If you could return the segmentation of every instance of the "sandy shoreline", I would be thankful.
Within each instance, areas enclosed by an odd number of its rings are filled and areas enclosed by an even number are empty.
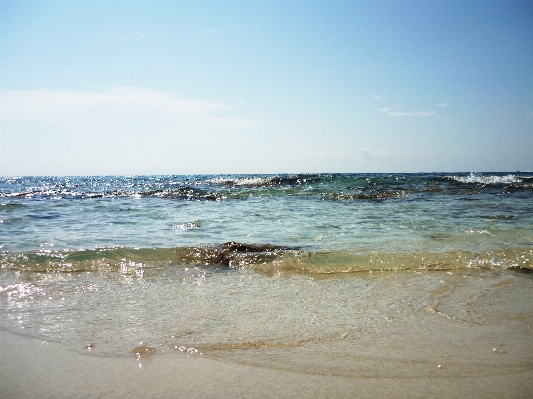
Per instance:
[[[508,374],[461,378],[352,378],[312,375],[243,365],[200,357],[172,356],[154,356],[143,361],[141,369],[135,358],[109,358],[83,355],[69,350],[61,345],[23,337],[1,331],[0,336],[0,383],[2,398],[120,398],[195,398],[234,397],[253,398],[287,398],[302,397],[325,398],[383,398],[387,397],[404,398],[522,398],[529,397],[533,391],[533,370]]]

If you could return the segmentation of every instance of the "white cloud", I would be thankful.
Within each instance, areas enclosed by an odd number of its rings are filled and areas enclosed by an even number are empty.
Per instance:
[[[6,90],[1,93],[1,101],[2,105],[0,117],[2,121],[32,122],[52,126],[83,128],[149,128],[162,127],[166,129],[179,128],[241,128],[256,125],[260,121],[232,116],[234,109],[220,102],[196,99],[187,99],[175,93],[136,87],[120,87],[104,92],[88,92],[44,89],[28,90]]]
[[[381,97],[377,95],[373,95],[372,98],[378,100],[382,100],[382,97]]]
[[[384,107],[382,108],[378,108],[377,111],[379,111],[389,116],[399,117],[406,116],[418,116],[425,117],[435,115],[435,112],[433,111],[410,112],[399,112],[393,111],[389,108],[388,107]]]
[[[436,106],[443,108],[445,108],[449,105],[446,103],[440,103],[435,105],[438,105]]]

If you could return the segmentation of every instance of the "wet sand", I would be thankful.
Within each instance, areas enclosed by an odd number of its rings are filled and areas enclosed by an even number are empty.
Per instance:
[[[0,331],[0,379],[1,395],[3,399],[20,398],[194,398],[389,398],[532,398],[533,386],[533,369],[508,373],[462,377],[412,378],[346,377],[319,375],[245,365],[198,356],[154,356],[137,360],[134,356],[121,358],[90,356],[74,352],[61,345],[28,338]]]

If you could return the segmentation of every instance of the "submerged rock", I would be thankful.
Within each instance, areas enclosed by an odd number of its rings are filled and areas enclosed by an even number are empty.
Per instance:
[[[282,249],[282,247],[271,245],[273,244],[265,244],[261,245],[253,244],[247,244],[231,241],[229,242],[223,243],[220,247],[225,250],[232,252],[270,252],[276,250]]]
[[[278,256],[279,252],[287,248],[268,244],[248,244],[231,241],[214,247],[203,247],[195,248],[185,257],[191,261],[195,261],[207,265],[212,265],[226,267],[237,267],[244,266],[251,264],[266,262],[274,260]]]

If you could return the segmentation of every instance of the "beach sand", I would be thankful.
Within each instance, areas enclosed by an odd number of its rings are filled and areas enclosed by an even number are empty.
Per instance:
[[[346,377],[319,375],[245,365],[198,356],[154,356],[137,360],[135,356],[118,358],[92,356],[74,352],[59,344],[24,337],[0,331],[0,389],[2,399],[22,398],[231,398],[424,398],[532,398],[533,386],[533,369],[509,373],[451,378],[390,378]]]

